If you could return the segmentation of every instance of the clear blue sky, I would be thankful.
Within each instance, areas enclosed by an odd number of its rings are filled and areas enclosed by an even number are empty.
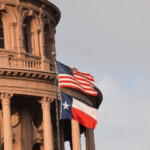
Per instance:
[[[98,120],[98,124],[95,130],[95,134],[96,150],[149,150],[150,148],[150,83],[150,7],[150,0],[79,0],[51,0],[60,10],[62,15],[60,22],[57,27],[56,38],[57,59],[66,64],[87,72],[91,74],[95,77],[95,84],[99,87],[103,94],[104,98],[103,102],[99,110]],[[83,150],[85,149],[83,145]]]

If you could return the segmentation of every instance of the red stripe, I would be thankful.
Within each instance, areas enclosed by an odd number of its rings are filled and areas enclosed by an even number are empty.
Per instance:
[[[91,87],[93,88],[92,90],[87,88],[84,88],[80,85],[82,84],[81,82],[79,86],[77,83],[76,84],[74,83],[71,83],[75,85],[59,85],[60,88],[64,87],[73,88],[80,90],[80,91],[93,96],[98,96],[97,93],[97,92],[94,88],[95,87]],[[66,78],[67,79],[71,79],[75,81],[76,81],[75,77],[73,76],[64,74],[63,76],[59,76],[58,74],[58,79],[62,79]],[[88,91],[84,91],[87,89]],[[88,92],[89,90],[91,92]],[[66,83],[68,82],[67,80]],[[79,87],[76,86],[78,85]],[[62,82],[61,84],[63,84]],[[89,86],[90,88],[90,85]]]
[[[87,82],[89,85],[93,87],[95,85],[93,83],[88,81],[88,80],[82,78],[76,77],[75,78],[78,82],[83,81]]]
[[[85,113],[80,110],[73,107],[72,106],[72,111],[73,119],[77,121],[83,125],[88,128],[95,129],[97,122],[95,119]]]
[[[69,78],[74,79],[74,77],[70,75],[68,76],[65,75],[61,76],[58,75],[58,76],[59,79],[64,78]]]
[[[74,71],[78,72],[84,75],[89,76],[92,78],[95,78],[93,76],[88,73],[83,72],[78,70],[78,69],[72,67],[71,69]]]
[[[79,83],[75,81],[68,81],[62,80],[64,81],[59,81],[59,83],[69,83],[67,84],[71,83],[75,84],[81,87],[82,88],[84,88],[86,90],[91,90],[95,91],[97,90],[93,90],[95,89],[87,84],[83,83]],[[82,86],[84,86],[89,86],[86,88]],[[89,87],[89,88],[88,89],[88,87]]]
[[[78,89],[83,92],[86,93],[93,95],[93,94],[97,96],[97,91],[89,90],[84,89],[75,85],[76,84],[72,85],[65,85],[64,84],[60,85],[60,88],[63,87],[70,87]]]
[[[74,75],[78,75],[91,81],[93,81],[95,80],[88,77],[83,75],[76,72],[73,72]]]
[[[94,89],[89,87],[88,89],[88,87],[86,88],[75,82],[71,81],[59,81],[59,85],[60,83],[61,85],[64,84],[66,86],[70,85],[70,83],[76,85],[74,86],[78,86],[83,89],[89,91],[94,92],[98,92]],[[63,83],[67,83],[67,85],[65,84]]]
[[[73,73],[73,74],[75,77],[78,76],[90,81],[90,82],[94,82],[94,79],[88,78],[82,75],[78,74],[74,72]]]
[[[81,79],[81,81],[85,81],[89,83],[92,87],[95,85],[85,79],[80,78],[76,77],[67,76],[63,75],[65,76],[58,76],[59,79],[65,79],[63,78],[71,79],[75,80],[75,79],[82,84],[80,81]]]
[[[79,88],[80,87],[69,85],[63,85],[59,86],[60,88],[65,87],[67,87],[77,89],[87,94],[95,96],[98,96],[96,92],[96,95],[94,91],[94,93],[90,93]]]
[[[75,81],[74,82],[80,86],[83,85],[90,86],[88,87],[94,88],[94,87],[90,85],[85,83],[81,83],[81,82],[72,77],[66,77],[65,75],[65,78],[61,76],[57,78],[62,79],[64,79],[63,81],[59,81],[59,83],[62,82],[67,82],[65,83],[70,82],[71,82]],[[74,80],[72,81],[71,80],[69,81],[65,81],[65,79],[70,79]]]

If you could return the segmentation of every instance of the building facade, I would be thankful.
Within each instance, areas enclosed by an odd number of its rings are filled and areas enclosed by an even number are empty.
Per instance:
[[[0,0],[0,101],[0,150],[55,150],[59,149],[58,143],[56,123],[55,98],[54,73],[54,65],[52,56],[52,52],[55,52],[55,28],[60,19],[60,10],[50,2],[46,0]],[[64,150],[64,141],[70,141],[71,149],[78,150],[80,149],[80,139],[76,140],[80,135],[81,133],[85,132],[85,127],[79,126],[76,122],[60,121],[60,144],[61,150]],[[87,144],[89,140],[94,145],[93,131],[87,130]],[[87,150],[94,149],[94,147],[87,146]],[[73,127],[71,132],[71,126]],[[73,133],[78,130],[78,132]]]

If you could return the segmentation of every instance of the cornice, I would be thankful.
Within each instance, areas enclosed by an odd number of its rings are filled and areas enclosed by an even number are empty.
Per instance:
[[[46,82],[54,84],[54,74],[52,73],[37,71],[24,70],[14,69],[16,70],[10,69],[0,69],[0,78],[16,79],[21,80],[30,80],[34,81],[32,80],[39,82]]]

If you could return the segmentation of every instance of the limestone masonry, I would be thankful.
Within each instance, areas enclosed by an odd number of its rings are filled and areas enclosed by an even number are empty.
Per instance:
[[[0,0],[0,150],[57,150],[58,148],[56,121],[55,100],[54,73],[54,65],[52,56],[52,52],[55,52],[55,35],[56,31],[55,28],[60,19],[60,12],[58,8],[50,2],[46,0]],[[70,141],[70,147],[74,150],[80,150],[80,134],[87,132],[86,141],[92,143],[87,148],[87,150],[94,150],[94,137],[92,131],[85,128],[74,121],[60,121],[60,142],[61,150],[64,150],[64,141]],[[92,149],[88,148],[92,144]],[[58,91],[58,96],[60,101],[59,93]],[[71,132],[71,126],[73,127]]]

